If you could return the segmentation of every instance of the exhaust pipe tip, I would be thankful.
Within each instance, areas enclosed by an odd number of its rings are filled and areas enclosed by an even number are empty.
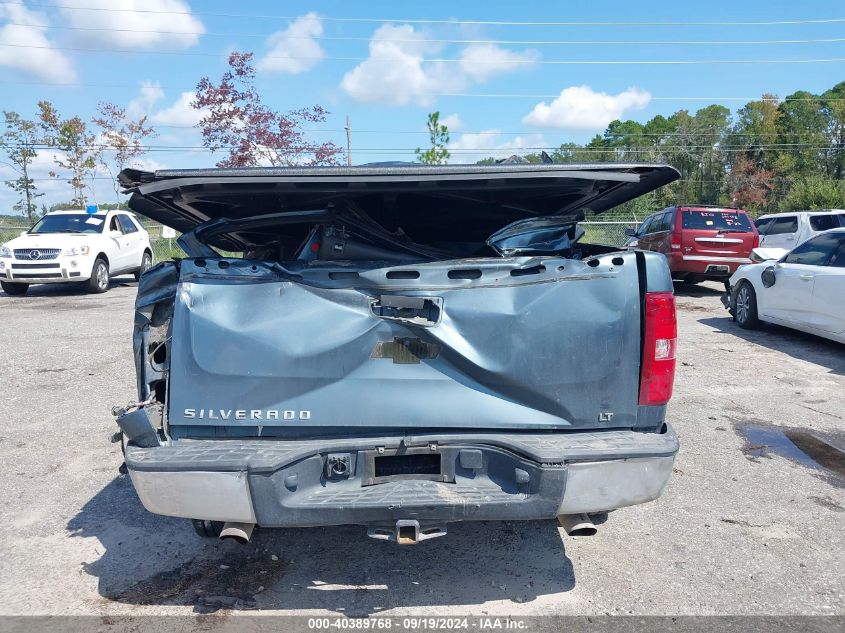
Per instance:
[[[594,536],[597,532],[597,528],[590,518],[587,514],[575,514],[571,515],[558,515],[559,524],[563,527],[568,536]]]
[[[250,523],[226,522],[223,527],[220,533],[220,540],[233,540],[239,543],[244,544],[248,544],[256,524]]]

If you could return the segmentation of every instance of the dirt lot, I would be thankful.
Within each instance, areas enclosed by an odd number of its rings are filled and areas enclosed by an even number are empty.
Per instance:
[[[362,526],[259,532],[250,546],[197,539],[188,521],[153,516],[142,508],[127,477],[118,474],[119,448],[108,440],[116,428],[108,411],[135,396],[130,337],[135,284],[126,283],[96,297],[41,286],[20,300],[0,295],[0,511],[6,532],[0,542],[0,614],[85,614],[194,613],[224,608],[290,612],[477,614],[845,614],[845,490],[842,479],[777,454],[778,426],[809,430],[845,444],[845,347],[776,327],[752,333],[737,329],[719,303],[718,286],[679,287],[680,349],[676,390],[669,416],[683,441],[674,477],[660,501],[611,513],[595,537],[568,538],[554,522],[461,524],[450,527],[448,536],[405,549],[368,539]]]

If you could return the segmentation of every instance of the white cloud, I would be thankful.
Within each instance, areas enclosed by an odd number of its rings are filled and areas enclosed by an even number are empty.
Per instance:
[[[537,153],[542,150],[536,148],[548,147],[548,143],[542,134],[535,133],[524,136],[518,136],[503,142],[501,130],[495,129],[490,129],[477,133],[471,133],[461,134],[459,138],[448,145],[448,149],[451,153],[450,162],[455,163],[473,163],[488,157],[501,158],[506,158],[515,153]]]
[[[396,26],[387,24],[380,27],[374,33],[369,45],[370,53],[367,59],[345,74],[340,87],[356,101],[397,105],[406,105],[413,102],[426,106],[433,101],[432,92],[442,87],[441,80],[455,87],[457,77],[450,78],[440,64],[423,63],[423,53],[439,50],[420,40],[424,37],[409,25]]]
[[[492,44],[485,43],[483,44],[471,44],[462,51],[460,57],[460,66],[462,71],[476,81],[481,82],[496,74],[515,71],[534,64],[541,55],[535,50],[515,51]]]
[[[195,126],[206,115],[205,111],[196,109],[191,106],[191,102],[195,99],[195,95],[192,91],[181,92],[180,96],[171,106],[153,113],[149,118],[153,124],[182,127]]]
[[[142,116],[149,115],[156,104],[165,97],[164,91],[158,81],[141,81],[140,95],[129,102],[127,106],[127,115],[132,118],[138,118]]]
[[[0,64],[21,71],[26,74],[51,82],[66,84],[75,83],[77,76],[73,64],[63,53],[53,48],[53,44],[46,36],[47,18],[43,14],[32,12],[19,2],[2,2],[0,6],[0,19],[6,20],[15,24],[6,24],[0,27]]]
[[[630,88],[615,95],[593,91],[588,85],[570,87],[561,91],[560,95],[549,104],[542,102],[536,105],[531,112],[523,118],[523,123],[534,126],[565,129],[595,130],[604,128],[613,120],[620,119],[626,111],[638,111],[646,107],[651,99],[650,93],[638,88]]]
[[[159,82],[146,80],[141,82],[139,94],[128,103],[127,110],[127,115],[132,118],[147,116],[150,123],[154,125],[182,127],[194,127],[207,114],[207,110],[196,110],[190,104],[195,98],[194,92],[190,91],[182,92],[177,99],[168,106],[159,106],[166,96]]]
[[[294,20],[287,28],[271,35],[267,41],[269,49],[266,55],[258,61],[257,68],[262,71],[292,74],[298,74],[309,70],[316,66],[324,57],[324,53],[319,43],[314,39],[323,33],[322,21],[316,13],[311,12]]]
[[[457,113],[452,113],[442,118],[440,121],[441,124],[446,126],[450,132],[455,132],[460,130],[463,126],[463,122]]]
[[[70,26],[85,29],[102,29],[80,31],[75,35],[89,43],[135,49],[148,49],[160,46],[188,48],[196,45],[205,30],[204,24],[191,13],[191,7],[182,0],[62,0],[60,12]],[[79,8],[104,9],[100,10],[79,10]]]
[[[460,92],[473,83],[481,83],[496,74],[527,65],[527,63],[508,63],[517,60],[528,62],[537,57],[536,51],[517,52],[491,45],[471,45],[462,50],[459,63],[439,61],[425,61],[425,56],[440,53],[443,49],[443,44],[427,41],[425,34],[415,31],[414,26],[385,24],[375,31],[370,41],[368,58],[343,76],[340,86],[355,101],[393,105],[406,105],[412,103],[424,106],[430,105],[439,92]]]

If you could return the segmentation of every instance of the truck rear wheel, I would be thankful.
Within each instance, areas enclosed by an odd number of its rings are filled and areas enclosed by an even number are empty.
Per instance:
[[[201,538],[219,538],[221,532],[223,528],[224,522],[195,519],[192,519],[192,523],[195,531]]]

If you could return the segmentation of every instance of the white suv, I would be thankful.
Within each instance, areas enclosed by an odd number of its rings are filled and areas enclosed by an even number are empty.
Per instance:
[[[837,209],[814,211],[799,211],[765,215],[761,216],[755,221],[760,237],[760,248],[771,249],[783,249],[784,254],[822,232],[836,228],[845,227],[845,210]]]
[[[28,231],[0,247],[0,285],[7,295],[24,295],[31,283],[49,283],[85,282],[90,293],[102,293],[108,289],[110,277],[133,272],[137,279],[152,263],[152,253],[148,233],[131,213],[123,211],[98,211],[94,208],[87,210],[60,211],[47,214]]]

